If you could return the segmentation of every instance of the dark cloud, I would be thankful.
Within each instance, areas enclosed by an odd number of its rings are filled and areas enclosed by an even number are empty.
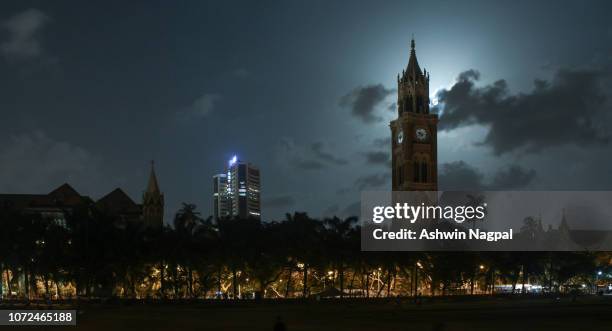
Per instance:
[[[367,163],[373,165],[382,165],[389,166],[390,164],[390,153],[382,151],[371,151],[364,153],[364,155]]]
[[[536,175],[535,169],[527,170],[517,165],[512,165],[508,167],[497,172],[492,182],[489,186],[489,189],[508,190],[524,187],[525,186],[532,182]]]
[[[376,107],[389,95],[395,91],[394,89],[387,89],[381,84],[376,85],[371,85],[364,87],[358,87],[342,97],[340,101],[340,105],[351,109],[352,115],[360,119],[366,123],[378,122],[383,119],[375,114]]]
[[[323,213],[324,216],[332,216],[337,214],[339,210],[339,208],[338,204],[334,204],[325,209],[325,210]]]
[[[65,182],[69,182],[76,189],[88,194],[97,193],[105,189],[101,173],[102,161],[99,157],[83,148],[64,141],[55,140],[41,131],[11,136],[0,145],[0,192],[9,193],[45,193]]]
[[[390,188],[391,176],[389,172],[376,173],[359,177],[354,181],[352,186],[348,187],[341,188],[335,191],[337,195],[343,195],[350,192],[368,190],[384,188]]]
[[[339,195],[343,195],[352,191],[354,189],[345,187],[344,188],[340,188],[336,190],[336,194]]]
[[[457,79],[459,82],[469,80],[478,80],[480,77],[480,72],[476,70],[472,69],[468,70],[467,70],[459,74]]]
[[[483,183],[484,176],[475,168],[463,161],[455,161],[453,162],[440,164],[438,180],[440,190],[478,190],[483,189]]]
[[[304,170],[320,170],[332,165],[344,165],[349,164],[347,160],[336,156],[333,154],[325,150],[325,145],[321,142],[316,142],[309,145],[297,145],[292,138],[282,138],[277,147],[277,158],[280,163],[289,163],[293,167]]]
[[[222,99],[221,95],[214,93],[204,93],[194,99],[188,106],[178,112],[178,119],[185,121],[190,121],[196,118],[201,118],[205,117],[209,115],[216,109],[218,102]]]
[[[244,68],[238,68],[234,70],[233,69],[232,74],[235,76],[240,78],[244,78],[249,76],[250,75],[250,71]]]
[[[359,190],[379,188],[385,185],[390,187],[390,181],[391,177],[389,173],[386,172],[382,174],[374,174],[360,177],[355,181],[355,185]]]
[[[341,216],[346,217],[355,216],[359,216],[361,213],[361,205],[360,201],[357,201],[349,205],[342,211]]]
[[[373,141],[373,145],[377,147],[384,147],[388,148],[391,144],[391,137],[388,137],[384,138],[380,138],[376,139]]]
[[[267,199],[264,200],[263,203],[266,207],[273,208],[289,207],[294,205],[296,201],[295,200],[292,196],[286,195],[280,195],[282,196],[277,196]]]
[[[395,74],[408,64],[409,40],[398,46],[396,38],[388,38],[409,11],[416,16],[438,11],[440,19],[423,22],[422,31],[436,29],[442,20],[448,29],[434,40],[417,34],[419,61],[432,69],[431,91],[452,79],[448,72],[460,72],[464,63],[480,63],[491,70],[477,82],[472,73],[462,79],[476,81],[468,92],[482,91],[488,77],[509,78],[531,97],[531,87],[519,84],[538,73],[539,65],[549,60],[551,69],[545,72],[551,90],[554,86],[551,76],[561,67],[574,63],[591,64],[595,52],[601,52],[610,61],[609,6],[583,5],[581,15],[575,15],[580,5],[562,6],[546,21],[551,5],[493,6],[486,18],[476,11],[465,11],[465,4],[449,1],[441,13],[439,6],[417,5],[405,2],[385,6],[386,15],[371,15],[382,8],[380,3],[363,3],[358,6],[314,6],[305,2],[269,4],[260,16],[256,5],[238,6],[219,1],[215,5],[202,1],[186,6],[160,5],[146,7],[146,15],[132,15],[143,11],[139,3],[127,4],[125,10],[110,10],[105,3],[56,1],[39,7],[50,19],[14,20],[9,32],[7,22],[30,7],[4,2],[0,14],[0,100],[0,126],[5,135],[26,133],[35,143],[44,145],[23,158],[16,152],[24,143],[0,138],[0,167],[1,187],[12,192],[43,192],[67,180],[87,194],[90,187],[105,195],[119,178],[127,178],[115,185],[128,189],[135,201],[146,184],[148,159],[156,158],[168,215],[176,211],[183,201],[198,203],[204,216],[211,213],[211,185],[192,185],[210,182],[210,176],[221,171],[228,156],[234,153],[261,168],[264,198],[296,193],[294,208],[304,204],[312,214],[337,202],[339,212],[358,198],[355,182],[359,176],[390,171],[380,165],[368,165],[362,153],[377,150],[391,152],[391,142],[387,119],[395,117]],[[611,189],[612,176],[604,176],[611,166],[612,143],[602,148],[582,150],[573,146],[546,149],[544,153],[525,155],[519,164],[538,171],[533,184],[546,184],[558,189]],[[496,168],[484,168],[484,164],[505,164],[489,155],[489,148],[466,148],[470,133],[455,140],[454,135],[439,135],[440,160],[465,160],[487,174],[480,184],[493,185]],[[20,72],[47,58],[58,59],[59,74],[48,75],[46,71],[23,77]],[[357,33],[346,26],[346,20],[376,23],[381,33]],[[311,147],[314,141],[323,141],[323,152],[350,161],[344,166],[317,157]],[[517,38],[479,27],[488,25],[483,19],[493,20],[502,27],[512,26]],[[296,141],[292,149],[276,151],[278,139],[289,135]],[[48,155],[46,151],[64,142],[71,146],[66,154]],[[261,211],[272,219],[281,219],[288,207]],[[448,130],[468,123],[447,118],[439,126]],[[535,140],[529,133],[517,132],[511,143],[524,146],[522,139]],[[351,48],[329,46],[328,31]],[[52,143],[32,137],[31,131],[44,129]],[[177,111],[190,110],[188,119],[175,126]],[[85,186],[93,173],[97,166],[103,179]],[[529,20],[520,15],[529,12],[542,19]],[[193,13],[213,13],[206,20]],[[19,57],[18,66],[5,59]],[[389,190],[390,180],[377,189]],[[451,48],[457,61],[448,61]],[[329,101],[338,112],[329,114]],[[277,28],[287,21],[292,23],[284,29]],[[252,37],[266,35],[260,43]],[[527,33],[546,25],[536,34]],[[492,135],[504,133],[496,127]],[[581,96],[581,90],[567,94]]]
[[[485,177],[479,170],[463,161],[454,161],[456,162],[445,163],[440,166],[438,181],[440,190],[511,190],[525,187],[532,182],[536,175],[535,170],[526,170],[518,165],[511,165],[496,172],[491,181],[485,181]]]
[[[12,59],[21,59],[38,57],[44,53],[40,39],[40,32],[45,25],[49,22],[49,17],[43,12],[37,9],[29,9],[11,17],[5,21],[1,23],[0,27],[8,33],[8,38],[0,43],[0,52],[6,57]]]
[[[305,170],[318,170],[326,168],[326,165],[320,162],[315,160],[295,159],[293,161],[292,159],[292,164],[296,166],[297,168]]]
[[[480,75],[476,70],[465,71],[459,75],[457,83],[449,89],[438,92],[437,97],[442,106],[439,128],[443,130],[449,130],[459,127],[474,124],[489,126],[489,131],[482,143],[491,147],[496,155],[513,151],[534,152],[550,147],[572,144],[590,145],[608,143],[610,134],[610,124],[606,116],[607,96],[603,87],[606,75],[604,70],[586,69],[559,69],[551,81],[536,80],[532,91],[525,94],[510,94],[506,80],[499,80],[490,85],[479,87],[474,86]]]
[[[212,93],[206,93],[195,99],[190,108],[192,113],[196,116],[203,117],[209,115],[214,109],[218,101],[221,97],[220,95]]]
[[[337,157],[334,155],[328,152],[324,151],[324,144],[321,142],[316,142],[311,145],[311,148],[313,152],[315,157],[316,157],[320,160],[333,164],[338,165],[344,165],[348,163],[348,161],[344,159]]]

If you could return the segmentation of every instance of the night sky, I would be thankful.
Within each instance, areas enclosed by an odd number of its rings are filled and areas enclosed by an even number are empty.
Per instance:
[[[430,95],[440,118],[438,138],[440,189],[587,190],[612,190],[612,104],[612,4],[608,1],[569,2],[559,1],[467,1],[423,2],[365,1],[218,1],[143,2],[133,1],[4,1],[0,5],[0,193],[45,193],[67,181],[81,193],[96,199],[120,186],[139,203],[148,177],[150,159],[154,159],[160,185],[166,196],[166,223],[182,202],[195,203],[205,216],[211,213],[212,175],[222,171],[232,154],[259,167],[262,175],[263,218],[278,221],[289,211],[306,211],[315,216],[357,214],[360,190],[390,189],[390,120],[396,116],[396,77],[408,63],[410,39],[414,34],[419,65],[431,72]]]

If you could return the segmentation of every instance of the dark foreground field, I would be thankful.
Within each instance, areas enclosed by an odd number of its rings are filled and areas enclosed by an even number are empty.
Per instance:
[[[430,301],[425,299],[422,305],[417,306],[409,300],[379,301],[264,302],[242,302],[226,304],[212,303],[154,304],[82,304],[77,327],[62,327],[73,330],[253,330],[272,331],[276,316],[281,316],[290,331],[305,330],[386,330],[390,331],[423,330],[521,330],[612,330],[612,297],[580,297],[575,303],[569,298],[490,298],[453,298]],[[41,330],[45,327],[18,327],[19,330]]]

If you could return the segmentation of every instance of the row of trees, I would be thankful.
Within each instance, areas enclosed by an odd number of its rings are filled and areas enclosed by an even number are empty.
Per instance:
[[[341,219],[336,217],[316,220],[303,213],[286,214],[286,220],[269,222],[246,219],[226,219],[217,221],[202,218],[193,204],[184,204],[175,216],[173,226],[160,229],[143,228],[140,223],[121,221],[89,206],[83,206],[65,214],[65,221],[51,220],[40,215],[3,211],[0,215],[0,267],[1,274],[0,291],[3,297],[50,298],[87,297],[162,298],[244,298],[271,297],[290,298],[316,295],[341,297],[350,296],[375,297],[424,294],[443,295],[456,293],[471,294],[495,293],[495,284],[510,284],[526,293],[526,284],[539,284],[551,291],[562,291],[572,286],[592,286],[598,271],[603,270],[607,275],[610,255],[606,253],[550,252],[362,252],[360,248],[360,230],[355,217]]]

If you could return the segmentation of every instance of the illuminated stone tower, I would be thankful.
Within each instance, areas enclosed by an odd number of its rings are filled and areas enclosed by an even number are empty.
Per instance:
[[[147,188],[143,195],[142,213],[144,225],[148,227],[159,228],[163,227],[164,204],[164,196],[160,191],[154,168],[154,164],[152,160],[151,165],[151,170]]]
[[[429,75],[425,70],[421,71],[416,56],[414,38],[411,42],[410,56],[407,68],[403,70],[402,75],[397,77],[398,87],[398,118],[390,122],[392,142],[392,191],[437,191],[437,126],[438,118],[437,114],[430,114],[429,103]]]

